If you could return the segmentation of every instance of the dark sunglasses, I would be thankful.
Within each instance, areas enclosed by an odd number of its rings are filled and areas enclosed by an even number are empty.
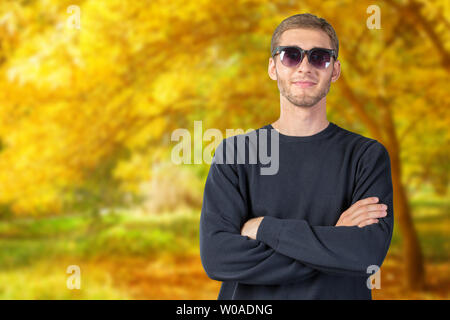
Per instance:
[[[309,50],[305,50],[299,47],[295,46],[278,46],[272,53],[272,57],[280,53],[280,59],[283,65],[287,67],[294,67],[301,63],[306,53],[308,58],[308,62],[313,66],[318,69],[326,69],[331,62],[331,57],[333,57],[336,61],[337,57],[335,50],[323,48],[313,48]]]

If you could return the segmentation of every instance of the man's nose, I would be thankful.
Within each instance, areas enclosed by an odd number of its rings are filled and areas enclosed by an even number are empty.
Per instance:
[[[311,72],[312,68],[311,70],[312,66],[309,63],[306,53],[302,60],[300,64],[296,66],[296,72]]]

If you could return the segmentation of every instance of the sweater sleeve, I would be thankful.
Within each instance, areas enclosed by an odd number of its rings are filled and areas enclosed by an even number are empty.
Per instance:
[[[357,276],[368,276],[367,268],[372,264],[380,267],[387,253],[392,237],[394,219],[393,212],[393,189],[391,177],[390,160],[388,152],[382,144],[375,140],[365,151],[357,163],[355,187],[352,197],[352,205],[358,200],[374,196],[379,197],[379,202],[388,205],[387,214],[384,218],[379,218],[379,222],[362,227],[354,226],[310,226],[307,221],[300,219],[283,219],[267,216],[262,220],[257,233],[257,239],[265,243],[280,253],[302,262],[306,265],[330,274],[339,274]]]
[[[239,178],[235,168],[229,164],[220,164],[216,162],[216,154],[221,151],[225,140],[223,140],[216,150],[206,181],[200,221],[200,254],[203,267],[209,278],[220,281],[233,281],[246,284],[261,285],[278,285],[298,282],[315,275],[318,271],[306,266],[301,262],[281,254],[260,241],[249,238],[240,234],[243,224],[249,219],[247,205],[239,189]],[[273,230],[267,230],[268,235]],[[278,237],[275,233],[272,237]]]

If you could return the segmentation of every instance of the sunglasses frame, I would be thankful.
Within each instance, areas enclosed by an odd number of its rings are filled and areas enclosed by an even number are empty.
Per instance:
[[[315,66],[310,63],[310,59],[311,51],[319,49],[328,52],[334,59],[336,62],[337,58],[336,51],[332,49],[317,47],[312,48],[308,50],[305,50],[297,46],[278,46],[273,50],[272,54],[272,58],[273,58],[282,51],[287,48],[295,48],[299,50],[301,54],[301,58],[299,62],[295,66],[291,66],[291,67],[295,67],[299,65],[303,60],[305,56],[306,55],[308,59],[308,63],[309,63],[316,68]]]

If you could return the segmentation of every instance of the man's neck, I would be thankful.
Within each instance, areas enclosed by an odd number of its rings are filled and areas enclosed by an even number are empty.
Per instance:
[[[290,103],[281,104],[280,118],[271,125],[282,134],[293,136],[311,136],[325,129],[329,125],[329,121],[327,120],[326,113],[325,99],[323,99],[314,106],[308,107],[302,107],[296,106]]]

